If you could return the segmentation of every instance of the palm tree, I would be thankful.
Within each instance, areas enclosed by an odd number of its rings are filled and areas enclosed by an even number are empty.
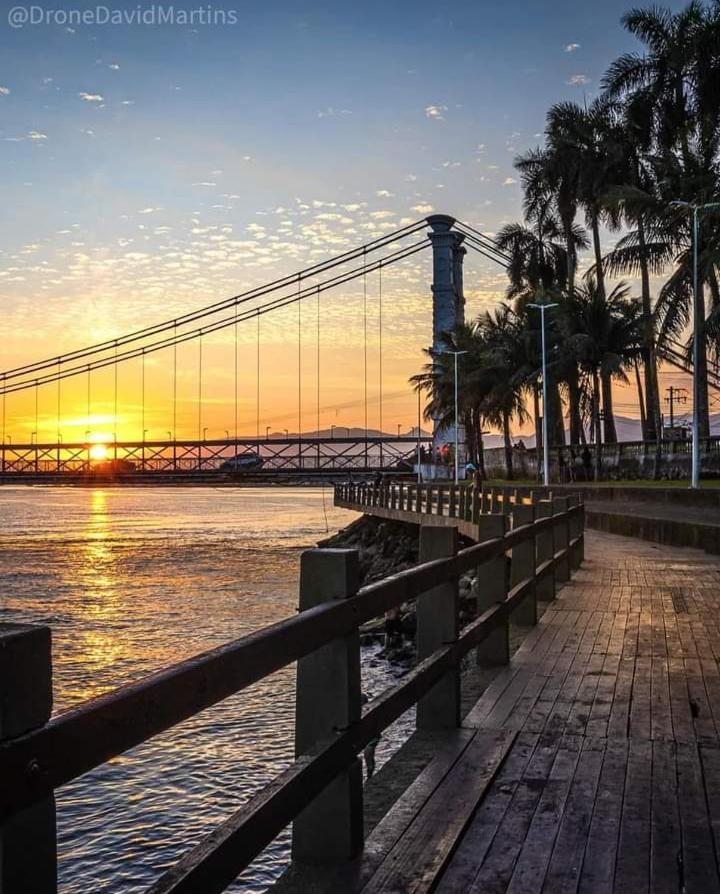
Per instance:
[[[641,338],[638,323],[639,308],[637,303],[628,299],[629,289],[622,283],[614,287],[608,295],[603,294],[595,279],[589,277],[584,288],[577,289],[564,308],[564,321],[560,324],[566,327],[568,342],[572,347],[581,366],[588,374],[592,383],[592,419],[596,449],[595,470],[596,479],[600,477],[601,437],[600,428],[601,406],[603,413],[612,412],[612,378],[627,382],[626,369],[640,352]]]
[[[718,146],[720,139],[720,9],[716,3],[709,9],[694,1],[677,13],[664,9],[632,10],[623,19],[624,27],[645,44],[645,52],[624,54],[611,65],[603,81],[609,97],[621,97],[641,124],[645,146],[650,148],[660,194],[666,203],[678,199],[697,204],[715,201],[718,195]],[[663,210],[654,221],[652,238],[656,245],[653,261],[656,265],[676,263],[675,270],[661,291],[658,314],[662,319],[660,333],[677,333],[687,321],[691,295],[689,264],[689,223]],[[699,404],[695,411],[699,417],[701,436],[709,436],[705,310],[704,288],[709,287],[713,304],[720,303],[716,257],[712,246],[718,242],[706,225],[701,243],[702,288],[697,296],[702,352],[694,359],[699,385]],[[636,256],[643,253],[643,230],[638,226],[632,239],[622,246]]]

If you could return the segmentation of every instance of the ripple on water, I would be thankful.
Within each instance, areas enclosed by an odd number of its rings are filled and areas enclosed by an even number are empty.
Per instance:
[[[0,523],[5,534],[0,566],[3,584],[0,608],[1,619],[50,624],[53,634],[55,711],[61,710],[169,663],[211,648],[294,613],[300,550],[326,535],[323,499],[332,531],[347,524],[353,516],[331,506],[331,497],[317,489],[135,489],[3,488],[0,492]],[[295,667],[289,667],[62,788],[57,794],[60,886],[64,894],[140,892],[161,872],[289,764],[293,757]],[[228,890],[261,893],[280,875],[289,858],[289,833],[286,829]],[[363,686],[376,695],[405,670],[373,660],[377,648],[363,650]],[[414,726],[411,711],[386,732],[377,750],[378,766],[384,762]]]

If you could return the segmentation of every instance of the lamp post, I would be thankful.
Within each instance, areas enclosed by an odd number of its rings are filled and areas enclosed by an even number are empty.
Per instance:
[[[539,309],[541,314],[541,334],[542,356],[543,400],[543,472],[544,486],[549,487],[549,466],[548,421],[547,363],[546,348],[545,323],[545,313],[546,309],[557,307],[557,303],[531,303],[526,306],[532,308]]]
[[[455,419],[454,426],[455,430],[454,435],[455,448],[454,465],[454,483],[457,484],[459,479],[459,471],[458,467],[459,461],[459,445],[458,422],[458,356],[469,353],[466,351],[451,351],[447,350],[440,353],[453,355],[454,359],[454,415]]]
[[[268,424],[266,427],[266,440],[270,440],[269,439],[270,426]]]
[[[397,427],[397,437],[400,438],[401,434],[401,424],[398,424]]]
[[[699,317],[698,295],[699,291],[698,260],[698,236],[699,214],[705,210],[720,207],[720,202],[701,204],[694,204],[686,201],[676,200],[669,205],[686,208],[693,213],[692,239],[693,261],[693,389],[692,451],[691,488],[695,489],[699,488],[700,472],[699,404],[700,381],[698,374],[698,360],[700,353],[700,330],[702,322]]]

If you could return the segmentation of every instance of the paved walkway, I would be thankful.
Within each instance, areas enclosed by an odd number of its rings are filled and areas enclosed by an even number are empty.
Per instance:
[[[443,874],[438,892],[517,892],[719,892],[720,803],[720,559],[689,549],[671,548],[607,534],[587,532],[586,563],[543,616],[506,669],[502,670],[467,717],[465,725],[518,731],[512,749],[487,792]]]
[[[558,594],[505,668],[501,667],[467,715],[462,729],[434,734],[429,762],[370,834],[362,857],[332,873],[313,870],[282,890],[297,892],[363,892],[367,894],[507,894],[720,894],[720,559],[696,550],[671,547],[588,530],[584,565]]]

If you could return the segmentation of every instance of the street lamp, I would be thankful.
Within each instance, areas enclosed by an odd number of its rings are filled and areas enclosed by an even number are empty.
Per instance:
[[[459,444],[458,421],[458,356],[469,353],[466,351],[453,351],[447,350],[440,353],[449,354],[454,355],[454,399],[455,421],[454,425],[455,431],[454,483],[457,485],[459,478],[459,471],[458,467],[459,461]]]
[[[30,442],[32,446],[36,441],[37,437],[37,433],[38,432],[35,431],[31,432],[31,440]]]
[[[230,438],[230,435],[229,430],[225,430],[226,438],[229,442]]]
[[[334,433],[336,426],[333,424],[331,424],[331,438],[334,439]]]
[[[398,424],[397,427],[397,437],[400,438],[401,434],[401,424]]]
[[[527,307],[539,309],[541,313],[541,333],[542,357],[543,401],[543,470],[544,486],[549,487],[548,411],[547,374],[546,344],[545,329],[545,310],[551,308],[556,307],[557,303],[547,303],[543,304],[535,303],[529,303]]]
[[[289,439],[289,431],[286,427],[286,429],[284,429],[286,437],[286,439]]]
[[[204,442],[207,441],[207,437],[208,427],[204,427],[203,430],[203,440]]]
[[[266,440],[270,440],[269,439],[270,425],[266,426]]]
[[[698,296],[699,292],[698,271],[698,229],[699,213],[705,210],[720,207],[720,202],[697,204],[679,200],[675,200],[669,204],[676,207],[682,207],[692,211],[693,217],[692,242],[693,252],[693,401],[692,436],[692,457],[691,488],[695,489],[699,488],[700,470],[699,413],[699,400],[700,382],[698,374],[698,360],[700,353],[700,329],[702,322],[699,318]]]

